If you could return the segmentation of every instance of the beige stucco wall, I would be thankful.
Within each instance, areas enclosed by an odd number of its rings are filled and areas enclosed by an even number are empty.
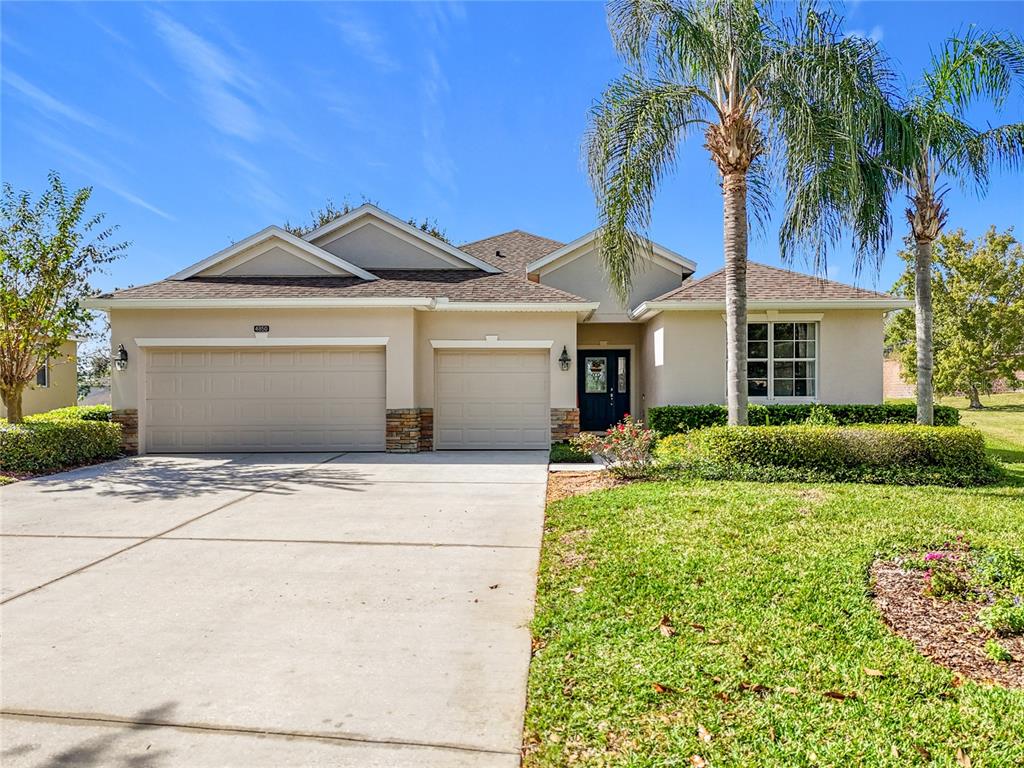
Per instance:
[[[77,401],[77,362],[76,357],[77,343],[69,340],[60,348],[60,355],[50,359],[50,378],[48,387],[36,387],[34,381],[23,390],[22,407],[24,415],[44,412],[58,408],[75,405]],[[6,417],[6,409],[0,402],[0,418]]]
[[[643,334],[641,377],[647,405],[725,403],[725,324],[722,311],[702,312],[663,312],[645,324]],[[883,338],[882,312],[878,310],[825,310],[820,313],[819,390],[817,400],[829,403],[882,403]],[[659,362],[658,346],[663,350]],[[764,318],[752,315],[752,320]]]
[[[661,295],[681,285],[681,267],[673,271],[648,260],[641,260],[635,274],[627,308],[623,308],[610,289],[603,267],[595,251],[592,250],[554,270],[541,274],[539,278],[541,283],[552,286],[592,301],[601,302],[592,319],[596,322],[613,322],[628,321],[627,310],[635,307],[644,301]]]
[[[533,340],[550,340],[554,342],[550,350],[551,408],[576,408],[576,353],[577,315],[572,312],[551,313],[531,312],[516,313],[512,312],[422,312],[417,314],[416,335],[416,406],[421,407],[434,407],[434,353],[431,340],[464,340],[483,341],[487,335],[496,335],[500,341]],[[557,361],[564,345],[574,359],[570,371],[562,371]]]
[[[577,315],[573,312],[550,313],[480,312],[425,312],[408,309],[279,309],[112,310],[111,315],[111,349],[123,343],[130,357],[127,371],[113,371],[111,400],[115,409],[135,408],[140,410],[140,436],[145,427],[139,406],[144,379],[144,351],[135,343],[137,338],[191,339],[198,338],[253,338],[253,325],[270,324],[270,343],[274,337],[309,338],[313,346],[317,337],[389,337],[386,350],[386,408],[434,407],[434,355],[430,339],[483,341],[487,335],[496,335],[501,340],[551,340],[551,407],[570,408],[576,407],[575,368],[563,373],[557,360],[564,345],[575,359]]]

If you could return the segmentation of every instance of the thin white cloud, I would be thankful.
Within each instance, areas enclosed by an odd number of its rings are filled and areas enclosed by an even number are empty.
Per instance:
[[[239,63],[217,46],[163,13],[152,11],[151,16],[157,31],[181,66],[192,76],[208,121],[222,133],[251,141],[257,141],[265,135],[267,125],[247,99],[259,97],[260,84],[250,77]]]
[[[106,189],[115,195],[162,218],[171,221],[176,221],[174,216],[127,189],[109,166],[86,154],[74,147],[50,135],[35,133],[36,140],[44,144],[65,157],[68,167],[89,179],[96,185]]]
[[[393,72],[400,68],[398,61],[387,51],[383,37],[377,30],[370,20],[350,7],[341,7],[331,16],[331,22],[341,33],[347,46],[356,54],[383,72]]]
[[[874,25],[870,30],[866,31],[863,29],[853,29],[846,32],[846,37],[858,37],[872,41],[876,43],[881,42],[884,36],[884,28],[880,25]]]
[[[270,174],[261,167],[232,149],[225,147],[217,148],[217,154],[235,166],[241,181],[240,189],[243,195],[253,202],[261,206],[270,218],[277,218],[289,209],[288,203],[274,188]]]
[[[29,82],[12,71],[8,69],[3,73],[3,81],[19,93],[40,112],[52,118],[63,118],[95,130],[110,134],[114,133],[112,129],[101,119],[63,102]]]

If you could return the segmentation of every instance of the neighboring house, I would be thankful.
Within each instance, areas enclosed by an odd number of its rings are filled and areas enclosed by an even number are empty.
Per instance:
[[[883,377],[883,391],[885,399],[914,399],[916,395],[916,386],[914,382],[904,378],[900,361],[896,356],[888,356],[884,358]],[[1016,392],[1024,387],[1024,371],[1018,371],[1014,380],[998,379],[993,384],[990,394],[1002,394]],[[958,393],[966,397],[966,393]]]
[[[58,408],[75,405],[77,401],[77,340],[68,340],[60,347],[60,354],[48,360],[38,371],[33,381],[23,390],[22,409],[23,415],[27,415],[44,412]],[[0,401],[0,418],[6,418],[6,409]]]
[[[142,452],[314,450],[414,451],[436,449],[543,448],[582,429],[599,429],[658,404],[725,402],[724,274],[691,280],[696,263],[657,244],[638,273],[628,305],[622,308],[608,289],[593,233],[566,245],[517,230],[455,248],[368,204],[300,238],[272,226],[162,281],[97,297],[87,305],[109,311],[113,350],[123,345],[128,360],[112,377],[112,406]],[[748,272],[750,324],[750,392],[754,402],[882,402],[883,312],[910,305],[906,300],[753,263]]]

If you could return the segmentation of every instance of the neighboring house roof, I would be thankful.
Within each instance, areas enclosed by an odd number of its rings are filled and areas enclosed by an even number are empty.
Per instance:
[[[558,241],[536,235],[518,229],[462,245],[459,249],[508,272],[525,273],[528,264],[564,246],[564,244]]]
[[[748,307],[758,308],[769,304],[775,306],[861,306],[865,308],[895,309],[910,306],[910,302],[899,297],[755,262],[747,262],[747,293]],[[725,268],[699,279],[684,282],[682,286],[644,303],[633,310],[632,315],[637,320],[664,309],[711,309],[725,306]]]
[[[580,303],[588,300],[559,289],[525,280],[522,275],[461,270],[376,270],[376,280],[366,281],[351,277],[271,277],[237,276],[195,277],[184,280],[168,280],[120,290],[99,296],[97,300],[155,300],[268,299],[381,298],[443,298],[460,302],[505,302]]]

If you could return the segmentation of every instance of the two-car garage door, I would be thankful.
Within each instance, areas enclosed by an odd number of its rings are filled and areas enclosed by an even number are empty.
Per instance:
[[[147,452],[383,451],[385,447],[385,352],[383,348],[229,348],[152,348],[148,351],[145,378],[144,440]],[[434,447],[438,449],[546,449],[549,445],[549,350],[515,350],[455,349],[435,351]]]
[[[145,382],[145,439],[147,451],[153,452],[385,450],[385,357],[384,348],[281,348],[151,349],[148,354]]]

